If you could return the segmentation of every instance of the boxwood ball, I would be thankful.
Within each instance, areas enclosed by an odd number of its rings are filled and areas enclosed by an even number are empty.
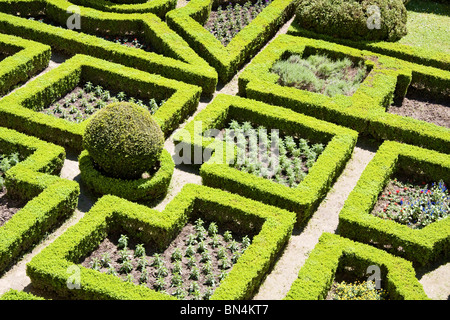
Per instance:
[[[151,171],[157,164],[164,145],[164,135],[156,121],[151,117],[150,112],[146,109],[133,103],[123,102],[116,102],[107,106],[93,115],[86,127],[83,139],[83,146],[88,152],[99,169],[109,176],[124,179],[133,179],[140,178],[143,173]]]

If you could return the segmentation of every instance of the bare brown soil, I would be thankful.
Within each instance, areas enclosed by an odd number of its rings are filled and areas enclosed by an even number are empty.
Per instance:
[[[0,227],[4,225],[11,217],[21,209],[25,206],[25,202],[17,199],[12,199],[8,197],[6,188],[5,187],[1,188],[0,186]]]
[[[450,128],[450,95],[444,94],[437,94],[423,89],[419,89],[411,86],[408,90],[407,94],[401,103],[394,104],[389,107],[387,112],[429,122],[443,127]]]

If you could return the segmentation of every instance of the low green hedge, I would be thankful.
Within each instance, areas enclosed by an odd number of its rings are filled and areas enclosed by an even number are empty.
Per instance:
[[[164,18],[165,14],[169,11],[175,9],[177,1],[175,0],[136,0],[120,1],[96,0],[71,0],[72,3],[77,5],[94,8],[101,11],[121,13],[145,13],[149,12],[155,14],[161,18]]]
[[[162,212],[112,196],[104,196],[94,206],[77,224],[71,227],[61,236],[32,259],[27,265],[27,274],[31,279],[33,287],[55,291],[61,296],[79,299],[122,299],[126,300],[145,299],[175,299],[170,296],[150,289],[123,281],[118,277],[83,267],[79,264],[80,260],[98,247],[105,237],[112,231],[131,232],[141,241],[154,244],[162,250],[167,247],[189,220],[199,218],[216,221],[219,225],[223,223],[237,225],[241,228],[257,231],[250,245],[239,259],[225,279],[216,289],[211,299],[230,300],[249,299],[258,288],[259,284],[275,261],[277,255],[286,243],[292,231],[295,218],[292,213],[219,190],[192,184],[187,184],[166,207]],[[67,268],[75,266],[79,267],[80,289],[68,289],[67,285],[70,275]]]
[[[446,70],[450,70],[450,55],[442,52],[436,52],[426,48],[415,47],[394,42],[380,41],[357,41],[346,39],[335,38],[328,35],[315,33],[315,32],[301,28],[294,19],[287,32],[288,35],[299,36],[314,39],[329,41],[356,48],[363,50],[369,50],[377,53],[394,57],[416,63]]]
[[[20,291],[11,289],[5,293],[1,296],[0,295],[0,300],[6,301],[9,300],[45,300],[44,298],[36,296],[36,295],[22,291]]]
[[[342,170],[353,151],[357,138],[357,133],[349,129],[294,112],[291,110],[239,97],[220,94],[185,127],[186,130],[178,131],[174,137],[175,143],[180,145],[184,151],[186,146],[192,153],[199,150],[205,153],[219,152],[218,156],[213,154],[211,158],[201,166],[200,173],[202,177],[203,184],[213,187],[224,189],[228,191],[294,212],[298,214],[298,224],[305,222],[312,214]],[[208,129],[223,129],[229,121],[234,119],[240,121],[250,121],[255,124],[265,126],[268,130],[277,129],[283,134],[301,137],[317,143],[324,143],[326,147],[313,166],[304,180],[295,188],[291,188],[252,174],[243,172],[230,166],[227,161],[229,155],[224,155],[225,159],[221,159],[220,152],[224,152],[225,142],[211,138],[201,138]],[[200,129],[196,128],[196,123],[201,123]],[[192,160],[196,160],[194,156],[190,156]]]
[[[5,186],[10,197],[28,201],[26,205],[19,211],[0,228],[0,272],[6,269],[10,263],[42,238],[44,234],[73,213],[78,202],[79,186],[75,181],[64,180],[53,174],[59,174],[65,158],[65,150],[61,147],[54,145],[9,129],[0,127],[0,153],[7,154],[18,152],[24,160],[20,162],[5,173]]]
[[[354,271],[357,276],[370,277],[366,272],[367,268],[372,265],[380,267],[381,285],[384,290],[387,291],[389,300],[429,300],[421,285],[415,276],[415,271],[410,261],[394,256],[384,251],[362,243],[355,242],[337,235],[329,233],[323,233],[317,244],[300,270],[297,278],[293,283],[284,300],[321,300],[325,299],[335,278],[337,272],[341,271],[344,266],[348,264],[354,267]]]
[[[44,69],[48,66],[51,54],[51,49],[49,46],[36,42],[23,39],[10,35],[0,34],[0,51],[9,54],[6,58],[0,62],[0,96],[10,91],[14,86],[26,81],[33,75]]]
[[[412,229],[406,225],[376,217],[370,214],[374,207],[380,194],[390,179],[400,170],[411,172],[412,177],[416,173],[422,171],[432,179],[437,181],[441,179],[448,185],[450,181],[450,155],[392,141],[386,141],[380,147],[376,155],[365,169],[356,186],[348,198],[339,216],[339,231],[343,236],[366,243],[373,241],[378,246],[389,245],[391,254],[399,255],[419,265],[425,265],[442,257],[448,259],[450,250],[450,219],[446,218],[432,223],[421,229]],[[396,250],[400,246],[402,250]]]
[[[450,72],[430,67],[424,66],[369,52],[324,41],[286,35],[280,35],[259,54],[253,60],[242,73],[238,79],[240,95],[275,105],[283,106],[298,112],[351,128],[365,135],[370,135],[378,139],[391,139],[444,152],[450,151],[450,129],[408,117],[387,113],[386,110],[393,101],[403,99],[411,83],[424,85],[438,92],[446,91],[450,86]],[[352,96],[337,95],[333,97],[329,97],[322,94],[285,86],[278,84],[278,75],[270,71],[274,63],[292,54],[307,56],[316,53],[325,53],[332,57],[339,58],[346,56],[356,62],[363,61],[371,71]]]
[[[168,13],[166,17],[167,22],[170,27],[184,37],[186,40],[195,51],[216,69],[219,75],[219,79],[225,83],[230,80],[243,64],[256,54],[288,19],[293,16],[296,0],[275,0],[268,6],[247,26],[243,29],[231,40],[229,44],[225,47],[207,30],[203,26],[209,17],[214,0],[192,0],[185,7],[179,8]]]
[[[66,120],[37,112],[55,101],[61,96],[72,90],[82,81],[88,81],[102,83],[118,91],[125,91],[130,95],[142,96],[159,100],[167,99],[163,106],[159,108],[153,116],[166,136],[175,129],[192,113],[196,110],[202,89],[196,86],[165,78],[113,63],[84,55],[76,55],[56,68],[37,78],[0,101],[0,125],[20,131],[60,145],[71,147],[78,151],[82,151],[82,137],[88,120],[78,123],[70,122]]]
[[[14,35],[44,43],[59,51],[71,56],[77,54],[83,54],[107,60],[141,70],[162,75],[162,76],[200,86],[204,95],[211,95],[215,90],[218,79],[217,72],[195,53],[183,39],[155,15],[150,13],[142,14],[123,14],[108,12],[102,12],[92,8],[80,7],[81,13],[81,32],[53,26],[37,21],[27,20],[26,15],[44,11],[46,16],[64,26],[70,15],[66,10],[72,4],[64,0],[0,0],[0,32]],[[102,34],[112,36],[141,32],[144,39],[157,53],[129,47],[94,36]],[[114,30],[114,34],[108,33],[108,30]],[[17,16],[17,12],[21,13],[22,17]]]
[[[175,165],[169,152],[163,149],[159,162],[160,166],[157,172],[147,179],[125,180],[106,176],[100,172],[95,168],[94,163],[86,150],[82,151],[79,157],[79,166],[83,183],[97,194],[107,195],[105,194],[114,195],[132,201],[150,201],[165,196],[170,184]]]

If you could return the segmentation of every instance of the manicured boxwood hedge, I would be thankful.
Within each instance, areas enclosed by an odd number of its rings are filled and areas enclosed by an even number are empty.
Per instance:
[[[380,194],[390,179],[400,170],[415,173],[423,171],[431,179],[438,181],[442,179],[447,185],[450,181],[450,155],[392,141],[386,141],[380,147],[376,155],[365,169],[356,186],[348,198],[339,216],[339,231],[343,236],[366,243],[373,241],[377,246],[390,245],[390,253],[402,256],[418,265],[425,265],[439,258],[448,259],[450,250],[450,219],[446,218],[432,223],[421,229],[412,229],[406,225],[376,217],[370,214],[374,207]],[[402,252],[396,249],[402,246]]]
[[[450,129],[408,117],[387,113],[386,110],[394,99],[399,100],[403,99],[410,84],[415,83],[424,85],[438,92],[447,90],[450,86],[450,72],[430,67],[420,65],[370,52],[323,41],[287,35],[280,35],[252,60],[239,77],[239,95],[258,100],[274,105],[279,105],[321,119],[349,127],[365,135],[370,135],[380,140],[391,139],[444,152],[450,151]],[[346,56],[355,61],[363,61],[371,71],[352,96],[337,95],[333,97],[281,85],[277,83],[278,75],[270,72],[272,65],[277,61],[285,58],[291,54],[298,54],[306,56],[317,53],[326,53],[332,57],[340,58]]]
[[[288,29],[287,34],[290,35],[322,40],[333,42],[348,46],[371,51],[409,61],[446,70],[450,70],[450,55],[442,52],[436,52],[427,48],[415,47],[394,42],[380,41],[352,41],[354,40],[336,38],[323,34],[319,34],[312,31],[301,28],[295,20],[294,20]]]
[[[51,54],[51,49],[49,46],[36,42],[23,39],[10,35],[0,34],[0,51],[9,54],[6,58],[0,62],[0,96],[7,93],[16,85],[27,80],[33,75],[46,68],[49,62]]]
[[[297,213],[299,225],[307,220],[324,197],[352,154],[357,138],[357,133],[352,130],[307,116],[282,107],[272,106],[254,100],[220,94],[185,127],[186,131],[178,131],[174,137],[174,141],[184,150],[185,146],[193,153],[197,150],[201,150],[207,154],[218,150],[224,153],[223,157],[214,154],[209,160],[201,166],[200,172],[203,184],[225,190]],[[304,180],[295,188],[291,188],[252,174],[239,171],[228,164],[227,159],[231,159],[224,152],[225,142],[211,138],[201,138],[208,129],[223,129],[232,119],[240,121],[250,121],[255,124],[265,126],[268,130],[277,129],[283,134],[301,137],[317,143],[324,143],[326,147],[313,166]],[[201,123],[201,127],[196,129],[196,124]],[[193,162],[196,157],[192,156]]]
[[[54,145],[9,129],[0,127],[0,154],[8,154],[17,152],[25,159],[5,173],[5,185],[10,197],[28,201],[26,205],[19,211],[0,228],[0,272],[4,270],[10,263],[42,238],[45,233],[73,213],[78,202],[79,186],[75,181],[64,180],[53,174],[58,174],[62,167],[65,157],[65,150],[61,147]]]
[[[0,0],[0,32],[15,35],[44,43],[59,51],[69,55],[84,54],[118,63],[144,71],[159,74],[165,77],[197,85],[203,88],[202,95],[210,95],[214,92],[218,79],[217,72],[195,53],[183,39],[155,15],[150,13],[144,14],[123,14],[99,11],[91,8],[81,7],[81,32],[53,26],[27,19],[25,15],[44,11],[48,17],[64,26],[71,13],[67,13],[67,8],[72,4],[64,0],[48,0],[43,1],[31,0]],[[143,32],[144,39],[158,53],[145,51],[140,49],[127,47],[92,35],[106,34],[108,30],[113,30],[118,34],[124,34],[128,32]],[[22,17],[16,16],[17,11],[21,13]]]
[[[193,49],[217,70],[219,77],[224,83],[230,80],[240,67],[254,55],[266,44],[269,39],[273,37],[280,27],[293,15],[295,7],[296,0],[275,0],[268,6],[247,26],[243,29],[231,40],[229,44],[225,47],[207,30],[203,26],[209,17],[214,0],[192,0],[186,6],[174,10],[168,13],[166,17],[168,25],[174,30],[184,37]]]
[[[115,230],[132,233],[141,241],[154,244],[162,249],[166,248],[189,220],[200,218],[215,221],[219,224],[224,223],[238,224],[241,231],[259,231],[253,238],[252,242],[227,276],[213,294],[212,299],[222,299],[226,300],[249,299],[258,287],[261,281],[275,261],[277,255],[286,243],[292,231],[295,218],[293,213],[216,189],[188,183],[166,207],[162,212],[112,196],[104,196],[94,206],[77,224],[71,227],[61,236],[32,259],[27,265],[27,274],[31,279],[33,287],[51,290],[63,296],[78,299],[170,299],[174,297],[150,289],[123,281],[117,277],[79,266],[80,259],[94,251],[109,233]],[[80,267],[80,289],[68,289],[67,282],[71,274],[66,271],[73,265]]]
[[[155,14],[161,18],[164,18],[165,14],[170,10],[175,9],[177,1],[173,0],[137,0],[119,1],[97,0],[71,0],[71,2],[77,5],[89,7],[97,9],[101,11],[113,12],[122,13],[145,13],[150,12]]]
[[[415,276],[415,271],[411,262],[392,255],[384,251],[365,244],[356,242],[338,235],[329,233],[323,233],[314,249],[313,249],[287,294],[284,300],[320,300],[325,299],[337,272],[339,272],[347,263],[355,268],[355,274],[361,276],[365,275],[368,278],[370,274],[366,275],[366,269],[372,265],[379,266],[381,273],[381,285],[384,290],[388,292],[388,299],[393,300],[429,300],[422,287]]]
[[[44,298],[37,296],[33,294],[22,291],[14,290],[15,289],[11,289],[5,293],[1,296],[0,295],[0,300],[4,301],[11,300],[45,300]]]
[[[79,166],[83,183],[96,193],[104,195],[108,194],[113,195],[132,201],[150,201],[165,196],[170,184],[175,165],[169,152],[163,149],[159,162],[160,166],[158,170],[154,175],[147,179],[126,180],[117,178],[112,178],[104,175],[96,169],[92,160],[87,150],[82,151],[79,157]]]
[[[62,95],[70,91],[83,81],[97,82],[104,87],[108,86],[119,91],[126,91],[129,95],[142,96],[159,100],[167,99],[163,106],[153,115],[167,137],[190,114],[197,108],[202,89],[196,86],[165,78],[113,63],[84,55],[76,55],[56,68],[41,76],[11,94],[0,101],[0,125],[20,131],[60,145],[68,146],[81,152],[82,147],[82,135],[89,119],[80,123],[76,123],[41,113],[36,111],[49,105]]]

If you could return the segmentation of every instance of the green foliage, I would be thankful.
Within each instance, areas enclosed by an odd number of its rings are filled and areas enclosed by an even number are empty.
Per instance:
[[[128,246],[128,239],[129,239],[127,235],[124,235],[122,234],[119,239],[118,242],[118,248],[123,249],[127,248]]]
[[[442,179],[447,185],[450,180],[450,159],[448,154],[441,153],[427,149],[391,141],[385,141],[378,149],[377,153],[363,172],[357,184],[348,197],[339,216],[339,227],[341,235],[354,240],[366,243],[371,242],[393,254],[406,258],[418,266],[424,266],[438,259],[448,257],[448,243],[450,236],[450,220],[447,218],[436,221],[420,229],[413,229],[408,226],[394,221],[382,219],[371,214],[379,196],[389,181],[394,178],[395,173],[399,171],[414,175],[421,171],[430,179],[436,181]],[[399,246],[403,250],[398,250]]]
[[[2,166],[9,167],[8,171],[0,174],[3,179],[9,197],[20,199],[26,204],[0,228],[0,272],[34,244],[40,241],[44,234],[56,226],[58,221],[63,221],[73,214],[76,207],[80,190],[78,183],[59,178],[59,174],[63,165],[65,157],[65,152],[64,148],[54,145],[16,131],[0,127],[0,154],[17,154],[8,160],[2,160]]]
[[[66,271],[67,266],[74,263],[67,260],[77,261],[97,248],[106,236],[115,230],[116,226],[123,226],[129,234],[137,229],[141,230],[136,236],[144,243],[152,243],[161,250],[168,247],[172,240],[193,217],[216,221],[218,225],[226,224],[232,226],[238,225],[241,232],[252,232],[253,238],[252,243],[228,272],[227,277],[219,283],[215,277],[215,289],[211,299],[246,299],[251,297],[275,260],[279,251],[283,248],[292,231],[295,218],[293,213],[270,206],[223,191],[189,183],[165,208],[162,212],[112,196],[103,196],[76,225],[33,258],[27,266],[27,273],[35,284],[54,288],[62,296],[109,299],[114,297],[120,299],[170,299],[175,297],[162,292],[171,284],[171,276],[164,277],[162,272],[153,287],[148,287],[144,284],[132,287],[119,278],[86,268],[81,268],[81,275],[84,285],[78,290],[69,290],[65,284],[69,276]],[[202,266],[193,264],[185,276],[198,276],[199,282],[211,272],[212,262],[204,262]],[[204,294],[195,288],[190,292],[190,298],[202,298]],[[150,262],[161,259],[161,255],[154,255]],[[163,270],[161,260],[157,265]],[[48,264],[48,258],[53,262]]]
[[[312,55],[305,59],[298,55],[291,55],[288,59],[277,61],[273,66],[271,71],[280,76],[279,83],[285,86],[292,86],[297,88],[325,94],[332,97],[338,94],[343,94],[349,96],[353,94],[364,79],[367,73],[366,66],[360,61],[356,67],[349,58],[345,58],[334,61],[325,55]],[[357,70],[355,75],[351,77],[347,71],[350,67]]]
[[[341,265],[351,265],[354,271],[349,276],[355,275],[364,276],[369,266],[375,265],[379,267],[381,271],[381,281],[383,289],[386,294],[386,299],[393,300],[427,300],[429,299],[425,293],[422,286],[416,278],[414,269],[411,262],[392,255],[383,250],[377,249],[370,245],[358,242],[330,233],[323,233],[314,249],[310,253],[308,258],[303,266],[300,270],[297,277],[286,296],[284,300],[320,300],[325,299],[335,278],[337,272],[350,272],[343,269]]]
[[[87,126],[83,139],[83,146],[89,153],[95,163],[110,176],[125,179],[135,179],[141,176],[145,172],[149,172],[155,166],[156,166],[162,151],[164,142],[164,135],[159,126],[146,110],[132,103],[122,103],[120,102],[111,104],[96,113],[92,118]]]
[[[265,102],[271,105],[276,105],[291,109],[296,112],[311,116],[347,127],[379,140],[395,140],[414,145],[422,146],[446,153],[450,146],[450,140],[447,129],[427,122],[389,113],[385,110],[395,101],[401,101],[407,93],[408,88],[412,83],[439,91],[446,90],[450,82],[450,75],[448,71],[429,67],[414,62],[417,60],[410,58],[411,62],[397,59],[380,54],[343,46],[335,43],[288,35],[280,35],[257,56],[252,61],[239,77],[239,95]],[[328,97],[322,94],[318,94],[279,85],[276,76],[270,70],[274,63],[290,55],[307,55],[325,53],[331,57],[338,58],[348,57],[354,61],[364,60],[365,64],[370,72],[351,97],[343,96]]]
[[[376,289],[374,281],[369,281],[350,283],[344,281],[337,284],[334,289],[335,291],[332,297],[334,301],[335,300],[383,300],[384,293],[382,289]]]
[[[255,55],[264,45],[267,41],[273,37],[278,30],[280,26],[292,17],[295,9],[295,1],[289,0],[274,0],[252,21],[247,26],[234,36],[226,47],[207,30],[203,26],[210,14],[213,2],[213,0],[194,0],[189,2],[186,6],[176,9],[168,13],[166,17],[167,23],[171,29],[180,34],[193,49],[212,66],[216,69],[220,80],[225,83],[229,81],[233,75],[237,72],[250,57]],[[236,21],[235,27],[242,28],[238,24]]]
[[[379,40],[396,41],[407,34],[406,26],[407,18],[407,12],[402,0],[377,0],[363,1],[351,0],[347,1],[343,0],[299,0],[296,11],[296,22],[305,29],[320,33],[324,33],[339,38],[359,40]],[[381,27],[369,25],[375,23],[373,20],[376,13],[370,6],[377,6],[380,14],[379,18]]]

